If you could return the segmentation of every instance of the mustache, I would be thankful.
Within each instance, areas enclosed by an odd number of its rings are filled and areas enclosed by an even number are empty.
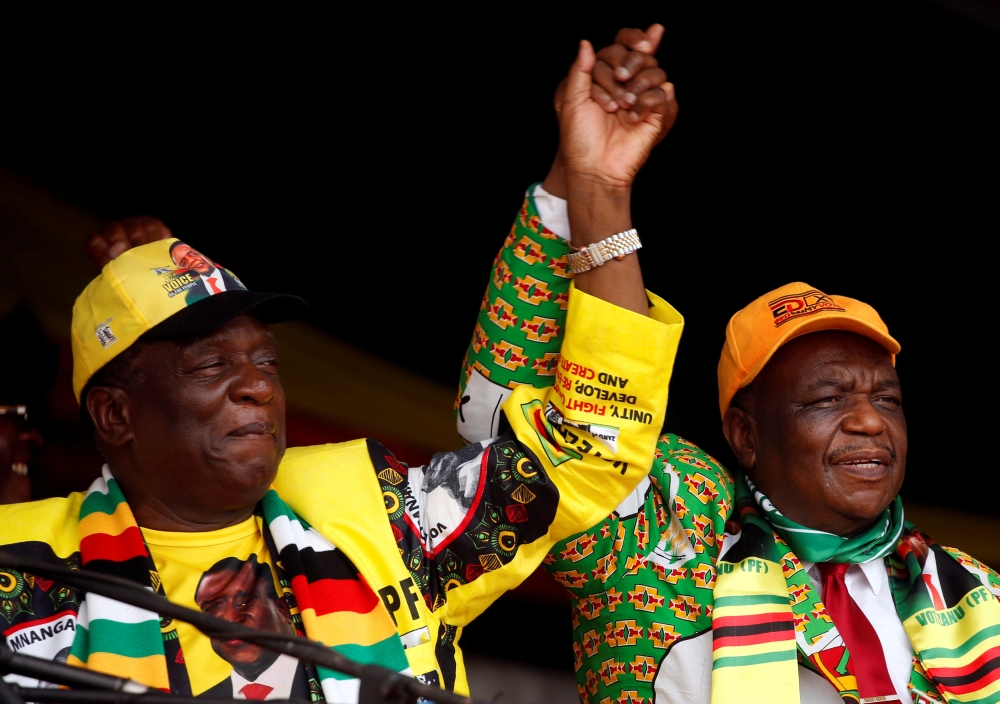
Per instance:
[[[862,443],[853,443],[847,444],[834,448],[827,454],[826,458],[828,462],[832,462],[834,458],[856,452],[862,452],[877,449],[884,451],[894,460],[896,459],[896,454],[892,447],[882,442],[875,440]]]

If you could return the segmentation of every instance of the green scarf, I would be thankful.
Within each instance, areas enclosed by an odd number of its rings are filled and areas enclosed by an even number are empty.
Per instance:
[[[885,511],[883,516],[861,534],[848,538],[802,526],[787,518],[774,507],[764,494],[759,491],[742,471],[735,482],[736,504],[752,499],[763,513],[764,518],[778,535],[790,546],[797,557],[815,563],[829,562],[858,564],[884,557],[894,550],[904,529],[902,500],[897,496]]]

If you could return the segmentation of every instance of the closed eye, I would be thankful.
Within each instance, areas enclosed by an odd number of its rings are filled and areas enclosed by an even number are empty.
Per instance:
[[[209,369],[216,368],[222,366],[226,364],[225,360],[221,358],[214,358],[205,361],[198,365],[197,370],[205,369]]]
[[[811,402],[806,405],[811,406],[827,406],[842,402],[843,398],[839,396],[829,396]]]

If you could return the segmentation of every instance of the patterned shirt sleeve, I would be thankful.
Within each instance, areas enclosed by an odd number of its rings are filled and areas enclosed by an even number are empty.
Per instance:
[[[571,279],[566,256],[570,250],[568,243],[547,229],[540,220],[533,198],[534,185],[527,190],[524,203],[496,259],[465,360],[455,405],[455,412],[459,435],[468,443],[490,439],[501,433],[499,407],[516,386],[524,384],[538,388],[547,388],[554,383],[564,331]]]
[[[616,702],[627,691],[634,701],[652,701],[657,670],[673,644],[711,629],[712,590],[716,579],[715,565],[732,503],[732,482],[724,467],[698,447],[673,434],[660,436],[650,476],[600,524],[557,545],[544,560],[544,566],[573,596],[574,663],[580,696],[584,703]]]
[[[422,585],[428,603],[444,622],[463,627],[503,592],[516,586],[539,565],[552,544],[602,520],[648,473],[665,410],[667,387],[684,320],[666,303],[651,293],[649,317],[632,313],[569,286],[566,312],[557,322],[566,329],[557,363],[551,366],[552,383],[537,388],[521,383],[490,404],[502,413],[506,429],[497,437],[472,443],[460,450],[436,455],[426,467],[404,467],[381,448],[369,449],[403,559]],[[526,275],[515,279],[529,306],[548,289],[538,279],[525,286]],[[525,335],[534,335],[546,327],[524,328]],[[520,250],[535,256],[530,240]],[[515,358],[495,353],[496,360],[510,362]]]

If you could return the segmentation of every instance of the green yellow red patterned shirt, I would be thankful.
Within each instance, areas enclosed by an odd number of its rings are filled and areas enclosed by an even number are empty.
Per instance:
[[[658,664],[672,642],[711,628],[711,593],[721,538],[732,501],[732,481],[724,468],[710,456],[682,438],[668,434],[659,439],[651,472],[630,497],[602,523],[556,547],[544,560],[544,568],[573,596],[574,662],[582,700],[592,702],[649,701]],[[567,273],[568,244],[541,224],[531,188],[496,260],[463,368],[464,372],[455,406],[460,435],[471,442],[499,433],[502,421],[494,411],[514,386],[525,383],[540,387],[554,384],[571,274]],[[628,386],[602,400],[620,410],[628,408]]]

